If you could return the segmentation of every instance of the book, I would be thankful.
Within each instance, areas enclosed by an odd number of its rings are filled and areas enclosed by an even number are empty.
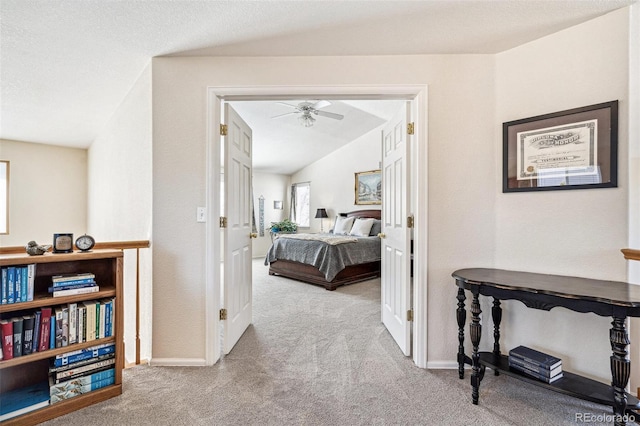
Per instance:
[[[77,321],[77,303],[69,303],[68,308],[68,316],[69,314],[68,323],[68,343],[69,345],[77,343],[78,336],[77,329],[78,322]]]
[[[52,282],[52,288],[68,287],[79,286],[85,284],[95,284],[96,282],[94,278],[81,278],[81,279],[62,281]]]
[[[50,329],[51,312],[52,312],[50,307],[45,307],[40,310],[41,314],[40,323],[41,321],[40,330],[40,335],[38,349],[39,352],[45,351],[50,348]]]
[[[11,304],[15,302],[15,267],[8,267],[7,270],[7,278],[8,304]]]
[[[52,276],[52,283],[66,282],[75,281],[84,279],[88,279],[95,280],[95,274],[86,272],[88,273],[78,273],[68,274],[56,275]]]
[[[50,349],[54,349],[56,344],[56,318],[54,310],[52,310],[51,313],[49,325],[50,325],[49,343],[49,347]]]
[[[22,302],[22,287],[21,283],[22,279],[22,275],[19,267],[9,267],[13,269],[12,275],[13,273],[14,293],[14,303],[18,303]]]
[[[562,364],[562,360],[561,359],[524,346],[519,346],[509,351],[509,358],[513,357],[529,363],[544,367],[549,369],[553,369]]]
[[[27,266],[17,268],[20,272],[21,276],[21,302],[26,302],[28,299],[28,270]]]
[[[0,271],[1,293],[0,305],[1,304],[8,304],[8,287],[7,268],[2,268]]]
[[[54,362],[54,366],[57,367],[92,358],[111,353],[115,353],[115,343],[107,343],[103,344],[62,354],[55,357]]]
[[[106,326],[106,304],[103,300],[98,304],[100,311],[100,323],[98,329],[98,334],[99,338],[105,338],[106,336],[105,332]]]
[[[39,350],[40,329],[41,325],[41,318],[42,312],[37,310],[34,314],[34,329],[33,333],[32,352],[38,352]]]
[[[535,372],[522,367],[516,364],[510,366],[511,368],[521,372],[526,375],[533,378],[543,381],[547,383],[552,383],[558,380],[563,377],[563,373],[561,372],[552,377],[549,377]]]
[[[70,389],[71,390],[55,393],[50,395],[51,404],[57,403],[74,397],[80,395],[111,385],[115,383],[115,377],[111,377],[100,381],[84,385]]]
[[[75,362],[71,364],[66,364],[58,367],[54,366],[49,367],[49,373],[53,373],[62,371],[66,371],[70,369],[76,368],[81,366],[108,359],[115,357],[115,353],[108,353],[110,354],[101,355],[97,357],[87,359]]]
[[[84,365],[67,370],[53,373],[55,381],[55,383],[59,383],[63,381],[68,380],[89,374],[93,374],[109,368],[113,368],[115,364],[115,358],[109,358]]]
[[[2,393],[2,404],[0,404],[0,421],[4,421],[9,419],[49,405],[49,386],[46,381],[7,392]]]
[[[22,342],[23,344],[22,355],[30,355],[33,351],[33,336],[35,325],[35,315],[24,315],[23,318],[23,335]]]
[[[9,285],[9,281],[7,278],[7,268],[3,268],[1,269],[0,270],[0,282],[2,285],[2,295],[0,300],[0,304],[5,305],[10,302],[7,298],[8,296]]]
[[[86,307],[80,303],[77,307],[77,319],[78,325],[77,323],[78,332],[77,343],[82,343],[85,341],[86,329],[85,325],[86,315]]]
[[[98,292],[99,290],[99,286],[95,285],[93,286],[77,288],[55,291],[54,290],[52,294],[54,298],[57,297],[86,294]]]
[[[13,356],[14,358],[22,356],[23,342],[23,317],[15,317],[11,319],[13,326]]]
[[[36,264],[31,264],[27,265],[28,284],[27,289],[28,294],[27,301],[33,301],[35,288],[35,286]]]
[[[13,322],[10,320],[0,320],[0,336],[2,345],[3,353],[3,357],[6,361],[13,358]]]
[[[517,367],[520,369],[525,369],[537,374],[543,375],[546,377],[552,377],[563,371],[562,370],[562,365],[558,365],[558,366],[552,369],[547,368],[543,366],[536,364],[530,363],[519,358],[510,356],[508,360],[509,366],[513,367]]]
[[[82,304],[86,310],[85,329],[86,327],[85,336],[85,341],[89,341],[96,340],[96,336],[95,332],[96,328],[96,318],[95,301],[87,301]]]
[[[52,314],[52,318],[55,318],[55,332],[53,333],[54,337],[54,347],[57,348],[63,347],[62,341],[63,337],[63,313],[61,307],[56,307]]]
[[[88,287],[92,287],[96,285],[95,281],[91,280],[91,281],[84,283],[66,285],[54,286],[49,286],[48,288],[48,292],[51,293],[64,290],[76,289]]]

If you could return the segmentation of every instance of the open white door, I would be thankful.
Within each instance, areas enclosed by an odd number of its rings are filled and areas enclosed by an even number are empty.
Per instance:
[[[224,290],[223,307],[226,311],[226,320],[224,324],[224,337],[223,348],[224,354],[228,354],[251,323],[252,319],[252,257],[251,250],[252,228],[251,213],[252,145],[252,132],[249,127],[229,104],[225,104],[224,121],[227,125],[227,135],[225,139],[224,183],[226,228],[223,232],[224,248]]]
[[[382,229],[381,240],[382,248],[381,285],[381,299],[382,321],[405,355],[409,356],[411,351],[411,324],[408,317],[411,306],[410,257],[410,229],[408,225],[409,207],[409,144],[407,140],[407,119],[409,112],[408,102],[383,129],[382,138],[382,178],[383,182],[382,201]]]

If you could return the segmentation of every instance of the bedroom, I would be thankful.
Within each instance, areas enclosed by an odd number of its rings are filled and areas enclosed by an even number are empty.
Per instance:
[[[304,215],[307,221],[297,232],[302,233],[318,233],[323,229],[325,233],[334,226],[338,213],[373,209],[369,215],[380,217],[380,203],[355,202],[355,176],[361,172],[379,170],[381,162],[381,132],[386,122],[405,106],[405,101],[393,100],[358,101],[354,100],[342,101],[332,99],[331,103],[323,100],[324,107],[321,111],[331,114],[339,113],[344,120],[334,120],[319,116],[313,126],[305,127],[300,124],[296,113],[289,113],[289,105],[296,105],[298,101],[275,101],[229,102],[253,131],[253,189],[256,229],[256,238],[252,240],[253,258],[264,259],[267,251],[272,246],[273,235],[269,232],[270,224],[289,217],[290,195],[290,185],[298,183],[309,184],[310,198]],[[350,263],[360,263],[357,267],[349,267],[342,271],[335,270],[337,283],[327,283],[323,277],[310,275],[319,272],[315,269],[303,273],[299,270],[281,269],[292,265],[283,260],[272,264],[269,273],[293,277],[323,285],[328,289],[333,289],[341,283],[367,279],[379,275],[380,241],[377,237],[379,230],[370,237],[360,241],[361,245],[343,244],[336,246],[323,246],[328,250],[339,253],[373,244],[373,250],[358,250],[359,259],[372,258],[370,266],[362,265],[361,260],[354,261],[355,253],[342,257]],[[286,244],[312,244],[307,241],[281,239],[275,246],[280,248]],[[329,216],[326,220],[313,218],[317,208],[325,208]]]

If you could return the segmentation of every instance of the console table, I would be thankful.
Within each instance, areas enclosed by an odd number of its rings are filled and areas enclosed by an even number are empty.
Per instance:
[[[620,282],[494,269],[474,268],[455,271],[452,275],[458,287],[457,299],[458,347],[458,362],[459,378],[464,378],[464,364],[472,365],[471,383],[473,404],[478,404],[480,386],[486,367],[493,369],[496,375],[502,373],[545,388],[593,402],[613,407],[613,417],[615,426],[625,425],[627,419],[640,419],[640,400],[625,392],[630,373],[630,362],[627,358],[627,347],[630,343],[625,324],[626,317],[640,317],[640,286]],[[609,337],[612,349],[610,360],[612,379],[611,386],[564,371],[564,377],[550,384],[536,380],[509,368],[508,357],[500,353],[500,323],[502,319],[501,300],[518,300],[530,308],[548,311],[557,306],[583,313],[593,313],[613,319]],[[494,298],[491,313],[494,326],[494,343],[492,352],[479,352],[481,332],[481,310],[479,300],[480,295]],[[465,299],[465,290],[472,293],[470,334],[473,350],[471,358],[464,353],[464,328],[466,320]]]

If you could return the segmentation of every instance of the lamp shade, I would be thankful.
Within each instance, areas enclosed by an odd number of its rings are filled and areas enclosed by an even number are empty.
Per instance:
[[[328,216],[325,208],[318,208],[316,213],[315,218],[328,218]]]

